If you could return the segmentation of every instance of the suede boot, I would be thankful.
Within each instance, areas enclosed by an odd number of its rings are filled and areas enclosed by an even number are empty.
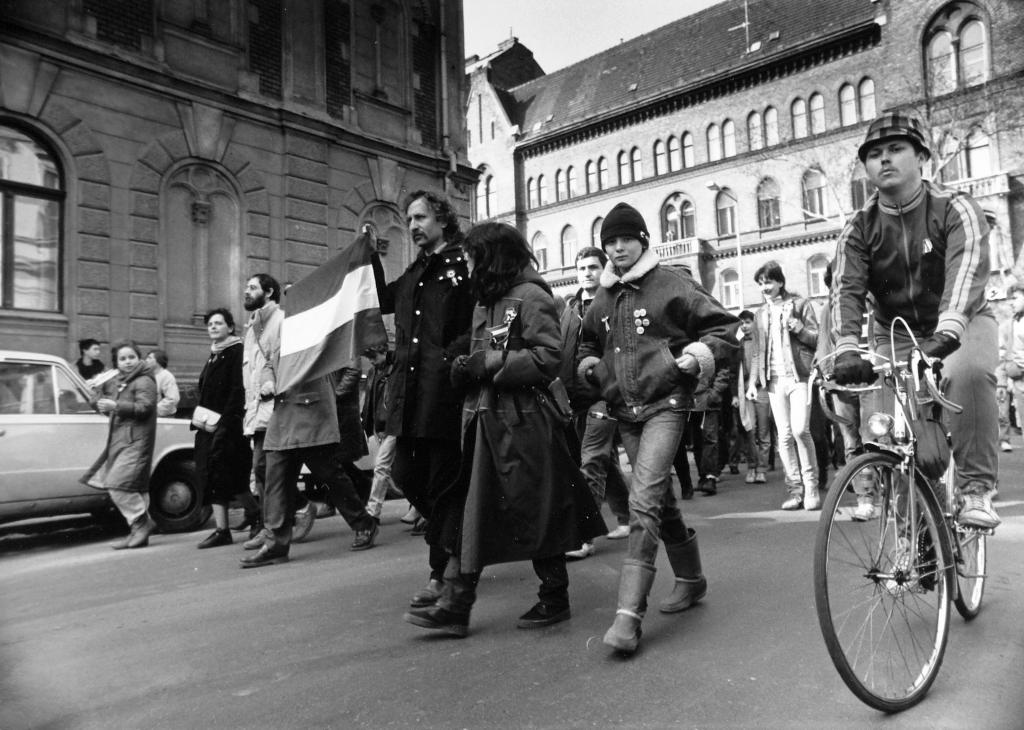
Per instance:
[[[671,593],[659,606],[659,610],[664,613],[674,613],[683,611],[691,607],[704,597],[707,591],[707,584],[702,572],[699,550],[695,531],[691,528],[687,530],[688,536],[682,543],[665,544],[666,553],[675,576],[675,584]]]
[[[633,654],[637,649],[642,632],[641,623],[647,607],[647,597],[653,584],[655,573],[655,566],[627,558],[621,569],[617,612],[614,622],[604,636],[603,643],[625,654]]]

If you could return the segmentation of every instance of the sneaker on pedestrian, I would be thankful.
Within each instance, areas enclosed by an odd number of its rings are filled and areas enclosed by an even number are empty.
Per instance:
[[[630,531],[629,524],[620,524],[606,535],[607,539],[615,540],[628,538]]]
[[[418,517],[409,533],[413,536],[422,536],[426,534],[428,522],[426,518]]]
[[[816,485],[811,487],[806,487],[803,502],[803,508],[807,511],[816,511],[821,509],[821,502],[818,488]]]
[[[296,543],[301,542],[308,536],[316,519],[316,508],[313,502],[308,502],[305,508],[294,513],[294,521],[293,532],[291,541]]]
[[[803,499],[801,495],[797,494],[792,494],[781,504],[781,509],[789,511],[798,510],[803,506]]]
[[[717,477],[710,476],[700,478],[696,490],[701,492],[706,496],[712,496],[717,494]]]
[[[873,497],[870,495],[858,495],[857,500],[857,506],[853,511],[851,517],[853,521],[864,522],[872,520],[877,516]]]
[[[751,484],[755,483],[756,479],[756,472],[753,470],[748,470],[745,477],[745,484]]]
[[[594,544],[585,541],[578,550],[569,551],[565,553],[565,557],[570,560],[581,560],[595,553],[596,551]]]
[[[518,628],[528,629],[541,628],[565,621],[572,617],[569,605],[562,607],[549,604],[542,601],[536,604],[519,618],[516,624]]]
[[[985,529],[992,529],[998,526],[1001,522],[992,505],[990,493],[966,493],[962,495],[963,501],[957,516],[957,520],[961,525]]]
[[[410,506],[409,510],[403,516],[400,521],[405,524],[414,525],[420,517],[418,512],[415,507]]]
[[[1000,447],[1001,451],[1005,452],[1009,452],[1013,451],[1013,447],[1011,443],[1005,439],[1000,442]]]
[[[758,471],[760,472],[756,472],[754,482],[758,484],[764,484],[767,482],[766,473]]]

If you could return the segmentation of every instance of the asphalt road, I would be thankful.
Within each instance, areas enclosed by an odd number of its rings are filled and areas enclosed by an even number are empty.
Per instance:
[[[672,617],[649,612],[639,653],[627,660],[608,651],[600,639],[613,618],[618,572],[626,542],[599,540],[597,555],[570,566],[573,619],[537,632],[517,629],[514,620],[534,602],[536,580],[528,563],[491,567],[483,575],[468,639],[441,638],[400,620],[408,598],[426,580],[424,544],[398,522],[405,502],[388,503],[379,546],[365,553],[348,552],[351,533],[338,516],[318,522],[306,543],[293,546],[291,563],[254,570],[239,570],[240,545],[198,552],[194,547],[206,533],[155,536],[144,551],[111,551],[107,544],[116,536],[83,519],[0,527],[0,728],[412,728],[992,728],[1019,730],[1024,723],[1024,448],[1004,458],[999,506],[1004,523],[990,543],[990,573],[982,615],[969,625],[955,615],[941,674],[924,703],[898,716],[885,716],[861,704],[843,685],[827,656],[814,613],[811,567],[816,513],[778,511],[783,496],[779,471],[766,486],[743,485],[740,477],[726,477],[717,496],[684,503],[685,513],[698,532],[711,594],[695,609]],[[661,554],[652,605],[670,591],[672,575]]]

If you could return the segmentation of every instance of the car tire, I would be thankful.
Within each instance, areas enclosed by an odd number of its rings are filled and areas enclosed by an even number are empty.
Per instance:
[[[212,511],[210,506],[204,505],[195,472],[195,463],[190,460],[182,460],[165,465],[161,465],[153,475],[150,487],[150,513],[162,532],[184,532],[199,529],[209,518]]]

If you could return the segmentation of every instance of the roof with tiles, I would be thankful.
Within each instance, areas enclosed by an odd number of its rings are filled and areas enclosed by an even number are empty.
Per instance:
[[[508,108],[511,117],[522,129],[521,143],[558,133],[594,119],[624,111],[729,74],[791,54],[804,47],[838,37],[854,29],[871,25],[876,17],[884,12],[881,4],[872,0],[748,0],[750,50],[746,52],[747,37],[744,31],[744,0],[728,0],[683,18],[579,62],[509,90],[516,103]]]

